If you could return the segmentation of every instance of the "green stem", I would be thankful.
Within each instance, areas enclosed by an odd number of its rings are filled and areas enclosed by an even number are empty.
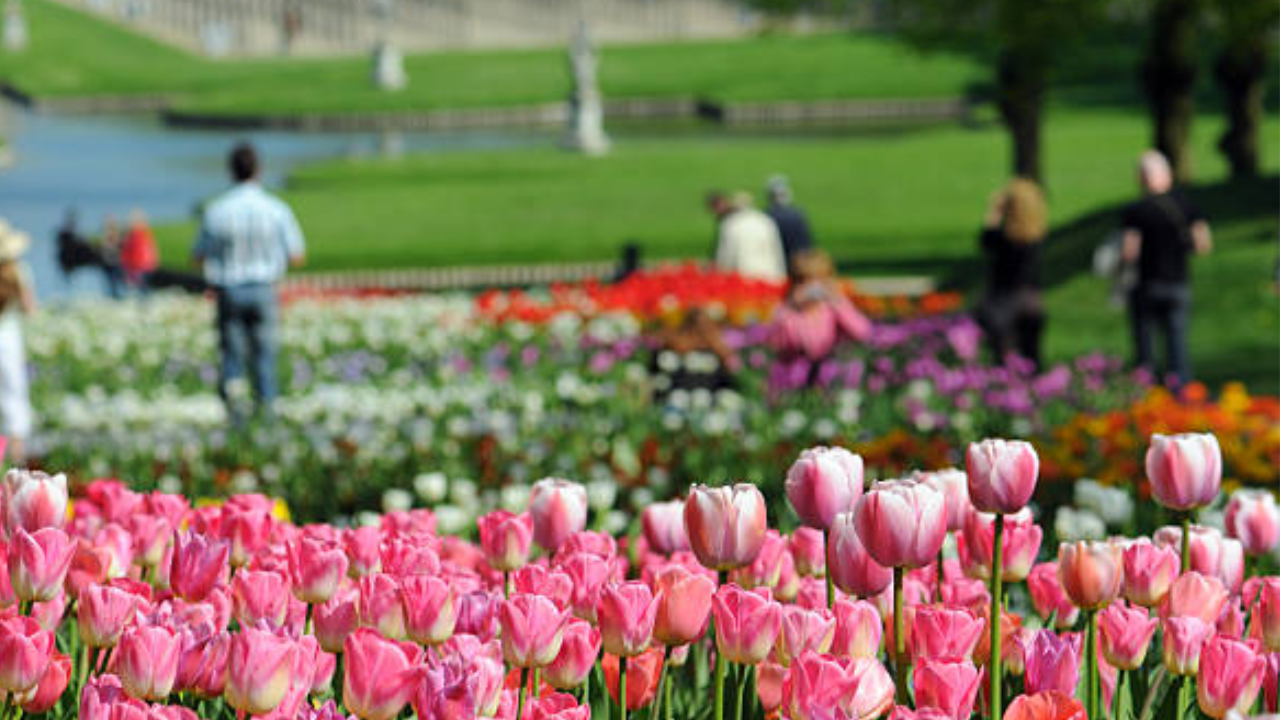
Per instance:
[[[1098,666],[1096,650],[1097,636],[1097,613],[1095,609],[1085,610],[1087,627],[1085,652],[1086,656],[1086,711],[1089,718],[1099,718],[1099,687]]]
[[[334,680],[334,697],[338,706],[345,711],[344,698],[344,654],[340,652],[336,654]]]
[[[945,581],[944,564],[944,554],[941,546],[937,555],[936,568],[936,576],[937,580],[936,595],[936,599],[938,603],[943,603],[943,586]]]
[[[90,660],[90,649],[88,645],[82,645],[79,660],[77,691],[76,697],[80,697],[80,692],[87,683]]]
[[[824,571],[827,596],[827,605],[828,609],[833,609],[836,597],[835,588],[832,574],[829,568],[825,568]],[[826,549],[829,536],[825,529],[822,534],[824,553],[824,558],[827,556]]]
[[[1190,512],[1184,514],[1182,522],[1181,547],[1181,572],[1186,574],[1190,569],[1190,535],[1191,521]]]
[[[518,702],[516,718],[523,718],[523,709],[525,705],[527,689],[528,673],[528,668],[522,668],[520,672],[520,683],[518,691]]]
[[[738,672],[735,673],[737,677],[737,689],[735,711],[735,720],[742,720],[743,716],[743,710],[745,703],[744,690],[747,684],[748,666],[743,665],[738,667]]]
[[[717,642],[715,647],[716,653],[716,661],[714,681],[714,693],[713,720],[724,720],[724,687],[726,667],[726,661],[723,653],[719,647]],[[726,584],[728,574],[723,569],[718,572],[718,587]],[[718,629],[712,631],[718,632]]]
[[[534,698],[540,697],[541,679],[541,668],[532,668],[532,677],[531,690]]]
[[[510,573],[507,571],[503,571],[503,580],[504,598],[509,598],[512,592],[512,581]]]
[[[627,698],[627,658],[624,656],[619,656],[619,700],[620,720],[627,720],[628,707]]]
[[[590,697],[591,682],[593,673],[594,672],[590,671],[587,674],[582,687],[582,699],[581,704],[589,709],[591,708]]]
[[[897,700],[898,704],[906,706],[908,702],[908,697],[906,679],[906,649],[903,616],[903,583],[904,569],[896,566],[893,570],[893,612],[894,634],[894,666]]]
[[[663,689],[663,710],[665,714],[665,720],[672,720],[673,715],[672,704],[672,684],[669,678]],[[669,651],[666,659],[669,661],[670,657]],[[654,720],[658,720],[658,717],[655,713]],[[664,671],[666,667],[664,660]]]
[[[655,705],[651,712],[650,717],[656,720],[663,716],[659,713],[663,708],[665,698],[664,697],[669,680],[669,673],[668,666],[670,661],[671,651],[671,647],[665,647],[663,654],[663,662],[660,674],[659,685],[656,695]]]
[[[996,512],[994,522],[993,555],[991,573],[991,607],[989,620],[990,638],[990,703],[992,720],[1000,720],[1002,716],[1001,686],[1002,682],[1002,656],[1001,624],[1003,603],[1003,585],[1002,572],[1004,515]]]
[[[19,615],[24,616],[30,616],[34,604],[32,601],[20,600],[18,604]]]

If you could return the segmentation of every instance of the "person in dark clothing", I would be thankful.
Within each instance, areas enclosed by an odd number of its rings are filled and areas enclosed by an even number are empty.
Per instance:
[[[795,275],[792,266],[794,260],[798,255],[814,248],[814,242],[808,221],[804,213],[792,203],[792,192],[787,179],[783,176],[777,174],[768,181],[766,191],[768,202],[766,212],[777,226],[782,241],[785,260],[790,277]]]
[[[1159,329],[1164,335],[1166,350],[1165,372],[1176,388],[1191,380],[1191,366],[1187,343],[1191,303],[1191,290],[1189,280],[1189,256],[1194,253],[1206,253],[1212,249],[1211,231],[1203,215],[1182,193],[1173,188],[1173,178],[1167,159],[1156,150],[1142,154],[1139,165],[1139,179],[1145,196],[1124,210],[1122,221],[1124,231],[1122,255],[1125,261],[1137,265],[1137,282],[1129,297],[1129,309],[1135,349],[1135,365],[1154,373],[1154,330]]]
[[[1032,180],[1018,178],[993,195],[986,216],[980,242],[989,269],[986,294],[976,313],[978,322],[986,333],[995,362],[1003,362],[1012,351],[1031,361],[1037,369],[1040,365],[1040,340],[1045,323],[1038,277],[1039,247],[1047,232],[1047,207],[1042,192]]]

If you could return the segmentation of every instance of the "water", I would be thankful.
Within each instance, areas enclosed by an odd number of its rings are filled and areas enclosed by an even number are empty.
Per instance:
[[[228,186],[224,155],[235,142],[247,139],[255,143],[264,160],[264,183],[278,187],[291,168],[303,162],[342,156],[368,156],[407,151],[457,151],[545,144],[555,141],[545,133],[525,132],[406,133],[402,134],[253,132],[213,130],[181,130],[167,127],[151,116],[63,116],[30,112],[0,105],[0,128],[14,156],[13,165],[0,170],[0,215],[32,236],[32,247],[28,257],[39,297],[45,300],[103,294],[106,285],[100,273],[86,268],[65,279],[57,265],[55,234],[69,208],[78,210],[80,232],[95,236],[108,213],[123,222],[133,208],[141,209],[153,223],[189,218],[197,204]],[[185,258],[162,257],[162,265],[185,268]]]

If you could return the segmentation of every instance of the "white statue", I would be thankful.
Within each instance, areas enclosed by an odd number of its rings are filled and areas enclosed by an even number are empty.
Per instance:
[[[398,91],[404,89],[408,83],[408,77],[404,67],[403,54],[388,42],[384,42],[379,44],[374,53],[374,62],[373,79],[374,83],[379,89],[389,91]]]
[[[604,154],[609,150],[610,142],[603,128],[604,111],[597,79],[597,62],[595,53],[588,36],[586,24],[582,22],[579,26],[569,53],[570,66],[574,82],[573,91],[570,100],[569,127],[565,142],[566,147],[592,155]]]
[[[28,26],[22,8],[20,0],[8,0],[5,7],[3,26],[3,47],[6,52],[15,53],[20,52],[26,49],[29,37]]]

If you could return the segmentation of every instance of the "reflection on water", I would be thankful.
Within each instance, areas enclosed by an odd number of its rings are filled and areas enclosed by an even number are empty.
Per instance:
[[[196,204],[227,186],[224,155],[236,140],[252,139],[264,157],[266,183],[277,186],[290,168],[301,162],[336,156],[357,156],[425,150],[442,151],[525,146],[555,142],[551,135],[529,132],[405,133],[392,136],[369,133],[301,133],[171,129],[148,117],[102,116],[62,116],[32,113],[0,105],[0,129],[14,155],[14,164],[0,171],[0,215],[32,235],[31,264],[39,295],[45,299],[102,293],[105,285],[97,272],[79,271],[68,283],[56,266],[54,234],[68,208],[79,210],[81,232],[98,233],[103,216],[111,213],[122,220],[132,208],[139,208],[155,222],[189,217]],[[162,258],[169,265],[183,265],[182,258]]]

